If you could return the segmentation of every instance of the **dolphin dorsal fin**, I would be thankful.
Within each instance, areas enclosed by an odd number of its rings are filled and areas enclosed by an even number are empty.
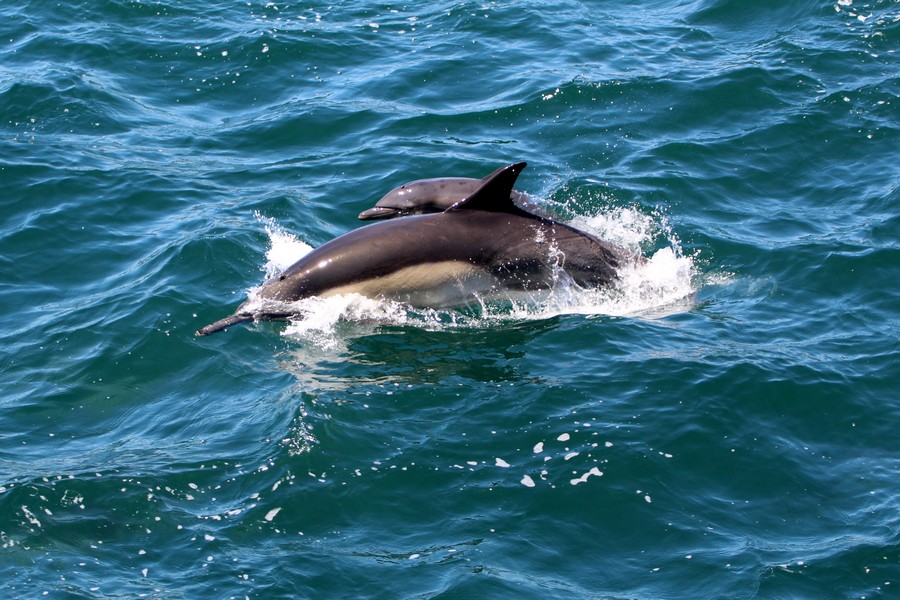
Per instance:
[[[502,167],[482,179],[482,184],[471,194],[449,207],[445,212],[464,209],[518,213],[522,211],[513,202],[511,198],[513,187],[520,173],[526,166],[527,162],[519,162]]]

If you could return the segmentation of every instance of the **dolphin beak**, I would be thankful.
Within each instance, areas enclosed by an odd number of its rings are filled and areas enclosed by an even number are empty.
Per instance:
[[[403,211],[398,209],[386,207],[377,207],[377,206],[361,212],[358,217],[361,220],[374,220],[387,219],[402,215]]]
[[[206,336],[226,329],[234,325],[247,322],[254,320],[254,316],[249,313],[242,313],[240,312],[215,322],[200,329],[195,332],[195,335],[200,336]]]

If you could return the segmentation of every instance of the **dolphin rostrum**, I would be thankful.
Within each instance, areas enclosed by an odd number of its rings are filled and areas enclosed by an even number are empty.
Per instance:
[[[405,216],[442,212],[473,193],[488,179],[493,175],[493,173],[481,179],[457,177],[450,177],[416,180],[395,188],[382,197],[375,206],[360,213],[358,217],[361,220],[370,220],[387,219]],[[511,198],[516,205],[521,207],[528,204],[526,195],[516,190],[511,190]]]
[[[502,167],[480,182],[476,190],[442,212],[381,221],[346,233],[313,250],[261,287],[257,298],[264,300],[264,309],[250,310],[244,303],[235,314],[198,330],[197,335],[208,335],[244,321],[285,319],[295,314],[288,303],[307,297],[357,293],[370,298],[387,298],[420,307],[438,307],[464,304],[478,295],[491,296],[550,289],[565,274],[582,287],[601,287],[617,279],[617,268],[626,258],[625,251],[569,226],[528,213],[512,203],[513,184],[527,163],[522,162]]]

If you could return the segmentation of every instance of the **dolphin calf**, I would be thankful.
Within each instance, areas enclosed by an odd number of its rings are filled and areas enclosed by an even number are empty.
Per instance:
[[[451,177],[416,180],[395,188],[382,197],[374,207],[361,212],[358,217],[361,220],[373,220],[394,218],[404,216],[442,212],[473,193],[488,179],[495,173],[480,179],[473,178]],[[516,190],[512,190],[510,195],[514,203],[521,207],[528,204],[526,195]]]
[[[457,306],[472,300],[476,295],[501,297],[511,292],[549,289],[565,275],[582,287],[600,287],[616,281],[618,267],[626,258],[625,251],[566,225],[534,215],[517,207],[512,201],[513,185],[527,163],[521,162],[503,167],[479,182],[475,190],[442,212],[384,220],[350,231],[313,250],[261,287],[257,297],[263,300],[263,309],[248,309],[246,302],[232,315],[198,330],[196,335],[208,335],[245,321],[286,319],[294,314],[289,303],[308,297],[356,293],[369,297],[390,299],[421,307]]]

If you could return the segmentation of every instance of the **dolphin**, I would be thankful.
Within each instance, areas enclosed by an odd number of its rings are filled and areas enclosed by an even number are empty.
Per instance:
[[[625,251],[595,237],[558,222],[539,217],[517,207],[512,201],[513,185],[527,163],[521,162],[500,168],[480,182],[475,191],[440,212],[379,221],[341,235],[314,250],[262,285],[257,296],[264,301],[262,309],[249,309],[246,302],[234,314],[197,330],[197,335],[208,335],[236,324],[256,320],[284,320],[293,315],[289,303],[308,297],[357,293],[367,297],[391,299],[419,307],[445,307],[465,304],[476,296],[499,297],[518,291],[526,292],[549,289],[566,275],[579,286],[592,288],[608,285],[617,280],[617,269],[627,258]]]
[[[374,207],[361,212],[358,217],[361,220],[376,220],[431,213],[442,212],[473,193],[488,179],[495,173],[479,178],[450,177],[415,180],[395,188],[382,197]],[[516,205],[521,207],[529,205],[526,195],[516,190],[512,190],[510,196]]]

